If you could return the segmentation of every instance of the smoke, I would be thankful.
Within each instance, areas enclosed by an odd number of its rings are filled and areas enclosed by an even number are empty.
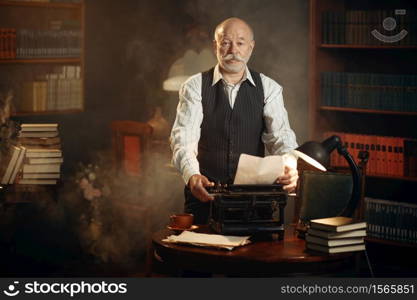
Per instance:
[[[139,176],[130,176],[124,171],[109,164],[112,160],[111,151],[106,151],[94,154],[96,158],[91,164],[83,165],[83,169],[74,176],[72,185],[69,185],[65,192],[61,192],[61,201],[65,204],[67,213],[72,221],[71,226],[78,237],[83,251],[106,263],[113,263],[128,266],[143,263],[143,258],[148,248],[152,233],[165,227],[168,223],[170,215],[182,210],[182,187],[179,175],[171,169],[166,153],[155,152],[144,154],[143,159],[144,168]],[[87,199],[82,190],[81,178],[87,178],[93,173],[94,180],[90,181],[94,188],[102,191],[100,196]]]

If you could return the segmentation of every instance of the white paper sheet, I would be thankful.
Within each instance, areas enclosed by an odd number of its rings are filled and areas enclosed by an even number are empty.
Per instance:
[[[234,184],[273,184],[278,177],[284,174],[284,165],[285,161],[284,156],[280,156],[276,155],[273,156],[259,157],[246,154],[241,154],[239,161],[235,178]]]

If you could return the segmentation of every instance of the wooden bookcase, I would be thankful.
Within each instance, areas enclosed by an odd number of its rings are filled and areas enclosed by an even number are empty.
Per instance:
[[[389,1],[391,0],[372,1],[348,0],[310,0],[309,65],[309,138],[313,140],[322,141],[326,132],[343,132],[355,134],[398,137],[410,139],[417,139],[417,111],[403,111],[340,106],[335,105],[331,106],[323,104],[322,72],[359,73],[413,75],[417,75],[417,43],[380,43],[372,41],[371,43],[343,43],[342,35],[346,35],[345,28],[335,33],[339,43],[322,41],[327,37],[323,31],[328,32],[336,27],[324,27],[329,25],[324,16],[327,11],[342,15],[350,11],[362,11],[364,16],[372,11],[397,10],[414,11],[414,27],[406,29],[417,31],[416,18],[417,2],[412,0]],[[417,178],[413,176],[397,176],[369,174],[366,178],[365,194],[370,197],[391,200],[417,203],[415,188]],[[357,40],[370,40],[371,28],[367,28],[366,19],[358,19],[358,24],[362,26],[362,37]],[[390,244],[401,245],[408,244],[390,240]],[[378,239],[373,238],[371,242],[376,243]],[[399,21],[397,25],[402,26]]]
[[[14,95],[13,100],[14,111],[13,115],[18,116],[65,114],[82,112],[84,108],[84,15],[84,0],[74,1],[68,0],[56,1],[52,0],[36,1],[8,1],[0,0],[0,31],[0,60],[0,87],[3,93],[11,89]]]

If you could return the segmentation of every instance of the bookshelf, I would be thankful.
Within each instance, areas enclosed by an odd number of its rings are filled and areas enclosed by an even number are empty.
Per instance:
[[[46,0],[32,1],[26,0],[6,1],[0,0],[0,87],[3,92],[13,90],[14,116],[26,116],[68,114],[78,113],[84,111],[84,19],[85,9],[83,0]]]
[[[417,140],[417,74],[415,67],[417,63],[417,2],[410,0],[392,1],[388,0],[374,1],[344,0],[310,0],[309,81],[309,139],[322,141],[327,133],[344,133],[369,137],[394,137],[401,142],[397,145],[389,145],[399,156],[391,159],[400,160],[400,153],[407,157],[407,171],[402,170],[396,174],[388,174],[381,171],[367,172],[365,196],[394,201],[403,201],[417,204],[415,193],[416,174],[409,167],[416,168],[416,152],[414,144]],[[405,37],[395,42],[380,41],[372,34],[372,30],[377,30],[388,36],[399,34],[404,28],[408,33]],[[369,140],[353,141],[353,147],[358,144],[362,147],[376,147],[377,143],[370,142]],[[395,241],[386,242],[384,239],[370,238],[369,241],[375,243],[379,241],[393,245],[405,245],[408,243]],[[394,19],[396,28],[392,29],[384,23],[387,18]],[[413,147],[412,151],[404,149],[404,141]],[[370,155],[381,155],[375,148],[375,152],[370,151]],[[348,145],[349,152],[356,152]]]

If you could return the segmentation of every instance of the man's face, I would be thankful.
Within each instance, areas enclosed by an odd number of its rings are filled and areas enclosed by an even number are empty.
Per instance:
[[[218,62],[223,70],[229,73],[238,73],[242,72],[250,58],[254,45],[252,34],[245,24],[238,22],[228,24],[219,29],[216,35],[216,39],[214,42],[214,46]]]

